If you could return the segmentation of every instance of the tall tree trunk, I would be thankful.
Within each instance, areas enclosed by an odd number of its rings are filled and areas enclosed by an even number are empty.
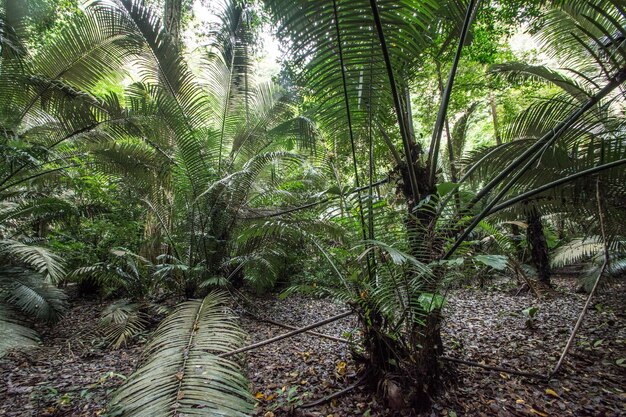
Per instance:
[[[530,212],[527,219],[528,226],[527,229],[527,238],[530,249],[532,261],[537,271],[539,281],[547,286],[551,285],[550,279],[551,273],[549,259],[548,247],[544,233],[539,212],[534,207]]]
[[[164,11],[164,23],[166,31],[167,31],[176,45],[180,45],[180,31],[181,27],[182,5],[182,0],[165,0]]]

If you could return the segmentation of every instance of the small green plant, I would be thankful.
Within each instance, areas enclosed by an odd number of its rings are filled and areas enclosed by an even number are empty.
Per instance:
[[[298,386],[293,386],[288,388],[284,387],[275,391],[276,396],[274,397],[275,399],[272,405],[268,409],[272,411],[279,409],[289,410],[294,408],[303,404],[303,398],[308,394],[306,393],[298,394]]]
[[[534,306],[532,306],[522,310],[522,314],[526,319],[525,324],[527,329],[533,329],[534,327],[534,321],[536,317],[539,310],[539,308]]]

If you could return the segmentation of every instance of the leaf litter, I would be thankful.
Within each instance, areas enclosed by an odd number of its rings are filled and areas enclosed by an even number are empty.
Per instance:
[[[597,295],[560,373],[548,382],[508,374],[460,364],[443,363],[455,375],[434,402],[432,410],[420,416],[598,416],[609,417],[626,415],[626,314],[623,308],[626,292],[624,284],[616,284]],[[115,350],[108,349],[97,329],[98,313],[104,307],[100,302],[79,300],[74,302],[70,313],[51,329],[42,328],[42,346],[26,352],[15,351],[0,359],[0,416],[103,416],[112,393],[134,369],[147,335],[128,347]],[[556,288],[540,300],[529,295],[514,296],[497,287],[485,290],[469,288],[451,291],[445,308],[446,318],[442,329],[446,356],[546,375],[558,359],[585,299],[585,295],[573,292],[573,283],[558,278]],[[256,404],[255,415],[267,417],[294,416],[312,417],[367,416],[414,416],[410,411],[392,412],[364,386],[360,386],[339,397],[317,406],[304,409],[298,407],[334,393],[357,382],[361,373],[346,344],[304,333],[246,353],[244,365]],[[254,298],[266,317],[285,324],[300,327],[346,311],[345,306],[324,300],[295,295],[283,300],[274,295]],[[241,314],[241,323],[251,343],[275,336],[289,330]],[[350,316],[315,330],[339,338],[358,338],[356,317]],[[536,307],[531,326],[527,325],[528,316],[522,311]]]

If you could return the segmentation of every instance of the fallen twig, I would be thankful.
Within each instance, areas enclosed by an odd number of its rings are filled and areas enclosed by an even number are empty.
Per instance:
[[[294,336],[341,319],[355,313],[352,310],[347,312],[343,313],[321,321],[312,324],[278,336],[259,342],[228,352],[217,355],[219,357],[228,357],[240,353],[255,349],[262,346],[276,342],[280,340]]]
[[[474,366],[483,368],[489,370],[501,372],[509,374],[521,376],[538,379],[545,380],[549,378],[545,375],[529,372],[520,371],[512,369],[495,366],[486,365],[476,362],[445,356],[441,356],[439,359],[446,361],[454,362],[464,364],[470,366]]]
[[[600,178],[598,176],[596,186],[596,195],[601,233],[603,238],[604,250],[604,261],[599,271],[593,286],[581,311],[574,327],[571,333],[567,343],[556,365],[552,371],[548,376],[548,379],[552,378],[560,369],[566,356],[572,345],[576,335],[581,325],[586,312],[590,304],[592,298],[597,288],[601,278],[609,264],[609,251],[606,238],[605,219],[605,210],[603,204],[603,198],[601,188]]]
[[[258,316],[246,310],[246,314],[258,321],[266,322],[274,325],[292,330],[297,330],[297,327],[278,322],[271,319]],[[349,344],[350,342],[349,340],[313,331],[307,331],[306,333],[322,338],[330,340],[341,343]]]

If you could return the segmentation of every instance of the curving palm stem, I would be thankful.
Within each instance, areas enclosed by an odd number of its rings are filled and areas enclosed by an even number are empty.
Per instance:
[[[428,183],[432,185],[436,184],[436,178],[437,162],[439,155],[440,142],[447,113],[448,107],[457,69],[465,41],[478,5],[480,0],[470,0],[468,5],[464,22],[461,32],[456,52],[446,85],[441,98],[440,106],[434,128],[430,145],[429,160],[428,166],[430,167],[429,174]]]

